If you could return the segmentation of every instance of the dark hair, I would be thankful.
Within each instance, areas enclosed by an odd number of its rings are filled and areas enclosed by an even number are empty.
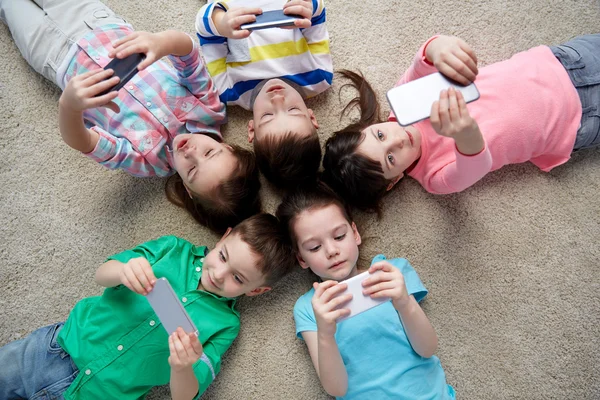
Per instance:
[[[341,198],[336,195],[324,182],[318,182],[316,186],[308,188],[301,188],[286,195],[277,209],[276,214],[282,224],[289,234],[294,251],[298,252],[297,239],[294,233],[293,226],[296,219],[302,212],[310,210],[319,209],[332,205],[336,205],[340,210],[347,221],[351,224],[353,220],[350,209]]]
[[[258,167],[265,177],[279,189],[290,189],[299,185],[313,184],[316,180],[322,154],[321,148],[317,132],[314,127],[309,136],[301,136],[294,132],[289,131],[281,135],[266,135],[260,140],[253,140]]]
[[[261,261],[257,267],[261,272],[265,279],[265,285],[271,286],[291,271],[295,265],[295,260],[293,256],[291,244],[287,233],[276,217],[267,213],[260,213],[242,221],[232,230],[231,235],[238,234],[243,241],[248,244],[253,253],[261,257]]]
[[[392,181],[384,177],[382,168],[380,163],[358,153],[357,148],[364,139],[363,130],[371,125],[383,122],[380,116],[380,108],[376,93],[362,75],[348,70],[339,71],[343,77],[350,79],[351,83],[345,84],[340,90],[347,86],[351,86],[358,91],[358,95],[351,100],[342,111],[342,116],[354,107],[358,107],[360,111],[360,116],[359,120],[336,132],[326,141],[322,179],[352,205],[364,211],[375,211],[379,214],[381,209],[380,202],[387,191],[387,187]]]
[[[210,196],[203,196],[195,193],[190,197],[182,180],[178,173],[168,178],[165,188],[166,196],[170,202],[187,210],[194,218],[198,222],[216,232],[222,234],[230,227],[236,226],[241,221],[261,211],[261,204],[259,194],[260,182],[253,152],[232,144],[232,154],[238,159],[238,168],[229,179],[221,182]]]

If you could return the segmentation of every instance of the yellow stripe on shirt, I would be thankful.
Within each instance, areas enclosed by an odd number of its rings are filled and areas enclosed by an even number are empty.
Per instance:
[[[234,62],[226,64],[225,58],[218,59],[207,64],[207,68],[211,76],[214,77],[226,71],[227,68],[234,68],[256,62],[271,59],[300,55],[309,52],[312,54],[329,54],[329,42],[327,39],[309,44],[303,38],[295,42],[291,41],[254,47],[250,49],[251,61],[245,62]]]

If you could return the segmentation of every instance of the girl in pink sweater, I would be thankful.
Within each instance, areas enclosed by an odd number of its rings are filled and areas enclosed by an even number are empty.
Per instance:
[[[600,145],[600,34],[577,37],[564,45],[554,47],[540,46],[517,54],[508,60],[493,64],[478,70],[476,55],[465,42],[456,37],[438,36],[429,39],[416,54],[414,62],[397,83],[399,85],[437,71],[462,84],[476,83],[481,98],[467,105],[459,92],[452,89],[441,92],[439,100],[432,105],[430,118],[402,128],[391,113],[386,123],[379,118],[379,106],[374,91],[362,76],[347,70],[341,72],[360,93],[343,110],[359,105],[361,113],[360,120],[335,133],[326,143],[323,179],[357,207],[364,210],[379,210],[382,197],[406,174],[416,179],[428,192],[439,194],[459,192],[474,184],[489,172],[508,164],[530,161],[545,172],[566,162],[573,150]]]

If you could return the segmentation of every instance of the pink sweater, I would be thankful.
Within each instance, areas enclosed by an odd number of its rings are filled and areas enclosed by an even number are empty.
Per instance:
[[[530,161],[545,172],[569,160],[582,114],[581,103],[577,92],[564,68],[547,46],[540,46],[515,55],[510,59],[481,68],[475,82],[480,92],[480,99],[466,105],[470,114],[478,123],[486,144],[483,152],[467,157],[458,152],[453,139],[437,135],[428,119],[414,125],[422,134],[422,155],[409,175],[418,180],[427,191],[436,194],[444,194],[462,191],[475,183],[488,173],[508,164]],[[410,81],[437,71],[435,67],[426,62],[424,51],[431,38],[418,51],[413,63],[396,85]],[[395,116],[391,114],[389,120],[395,122]]]

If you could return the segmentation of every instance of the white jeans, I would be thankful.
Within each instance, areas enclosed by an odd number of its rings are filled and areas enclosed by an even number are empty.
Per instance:
[[[99,0],[0,0],[0,19],[7,25],[20,52],[33,69],[57,85],[56,76],[57,70],[67,55],[71,46],[87,33],[99,26],[112,23],[121,24],[125,23],[124,19],[118,16]]]

